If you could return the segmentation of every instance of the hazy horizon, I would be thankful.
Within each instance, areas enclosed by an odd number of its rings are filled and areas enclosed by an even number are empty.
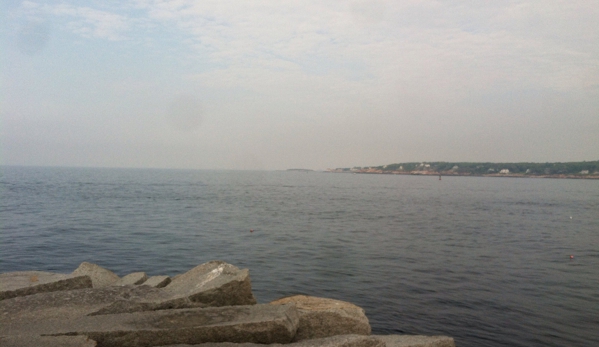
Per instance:
[[[126,167],[112,166],[88,166],[82,165],[78,166],[74,165],[30,165],[0,164],[0,167],[4,166],[15,167],[21,167],[56,168],[90,169],[139,169],[162,170],[196,170],[219,171],[278,171],[301,170],[324,171],[331,169],[352,168],[359,167],[364,168],[377,167],[395,164],[418,163],[473,163],[475,162],[455,161],[413,161],[411,162],[397,162],[374,165],[367,165],[363,166],[359,165],[355,165],[343,167],[338,167],[318,168],[314,169],[299,167],[293,167],[278,169],[235,169],[203,168],[192,168],[170,167],[136,167],[130,166]],[[487,161],[479,163],[509,164],[530,163],[542,164],[549,163],[574,163],[572,162],[492,162]],[[585,160],[579,162],[594,162],[599,160]]]
[[[569,162],[598,160],[599,152],[599,3],[584,1],[508,1],[455,3],[428,0],[388,1],[274,2],[132,0],[128,1],[87,1],[84,6],[75,1],[3,1],[0,8],[0,165],[259,170],[312,169],[375,166],[404,162]]]

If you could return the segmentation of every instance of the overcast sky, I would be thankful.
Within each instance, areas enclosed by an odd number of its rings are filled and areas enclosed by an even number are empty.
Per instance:
[[[190,1],[2,1],[0,7],[0,163],[11,165],[137,167],[217,169],[248,169],[327,168],[378,165],[410,161],[574,161],[599,159],[599,2],[586,0],[548,1],[440,1],[418,0],[390,1]]]

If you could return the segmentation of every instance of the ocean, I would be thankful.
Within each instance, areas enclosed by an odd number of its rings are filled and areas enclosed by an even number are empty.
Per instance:
[[[70,273],[83,261],[93,262],[122,275],[137,271],[174,276],[209,260],[223,260],[250,271],[253,291],[259,303],[298,293],[349,301],[364,308],[375,334],[416,334],[453,336],[458,346],[599,346],[599,180],[468,177],[445,177],[425,176],[346,174],[282,171],[214,171],[135,169],[4,167],[0,167],[0,272],[35,270]]]

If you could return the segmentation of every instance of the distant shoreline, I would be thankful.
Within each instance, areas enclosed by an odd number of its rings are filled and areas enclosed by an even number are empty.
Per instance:
[[[379,166],[327,169],[326,172],[337,173],[376,174],[409,175],[445,176],[503,177],[530,178],[588,179],[599,179],[599,161],[577,162],[534,163],[530,162],[508,163],[476,162],[411,162],[390,164]]]
[[[341,171],[328,170],[324,172],[332,173],[355,174],[391,175],[401,175],[424,176],[459,177],[498,177],[521,178],[543,178],[566,179],[599,179],[599,175],[584,175],[586,176],[578,175],[536,175],[514,174],[471,174],[449,173],[440,173],[442,174],[431,172],[377,172]]]

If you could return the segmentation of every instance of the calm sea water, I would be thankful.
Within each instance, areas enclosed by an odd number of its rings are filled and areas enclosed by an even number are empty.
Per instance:
[[[277,172],[209,171],[0,167],[0,272],[27,270],[71,272],[83,261],[91,261],[123,275],[136,271],[174,276],[208,260],[220,259],[250,270],[254,292],[259,302],[267,302],[281,296],[301,293],[350,301],[364,308],[376,334],[402,333],[453,336],[459,346],[599,346],[599,181],[577,180],[456,177],[434,177]]]

